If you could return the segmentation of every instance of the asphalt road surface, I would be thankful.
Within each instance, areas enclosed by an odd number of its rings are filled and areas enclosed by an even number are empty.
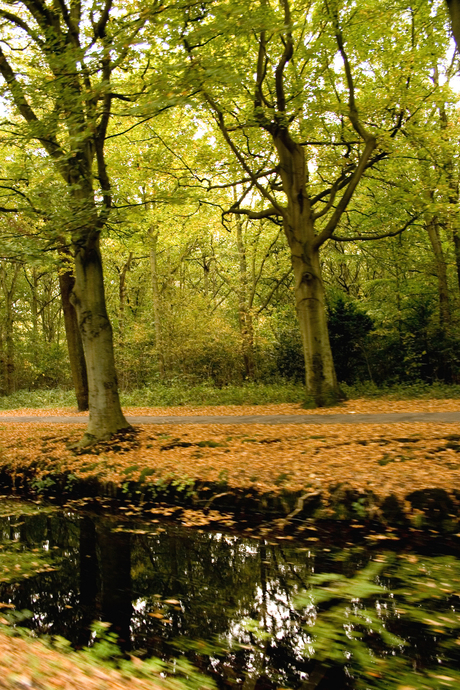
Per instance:
[[[233,416],[229,415],[183,416],[126,416],[127,421],[134,425],[154,425],[177,424],[183,425],[198,424],[263,424],[274,425],[297,424],[378,424],[409,423],[460,423],[460,411],[455,412],[419,412],[397,413],[367,414],[352,413],[317,415],[313,414],[291,415],[251,415]],[[10,416],[6,415],[0,417],[0,423],[32,423],[87,424],[87,416]]]

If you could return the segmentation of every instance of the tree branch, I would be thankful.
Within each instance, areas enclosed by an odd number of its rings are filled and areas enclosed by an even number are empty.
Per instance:
[[[24,30],[33,41],[37,43],[42,49],[44,45],[44,43],[40,38],[36,32],[24,21],[19,17],[5,10],[1,9],[0,12],[0,17],[2,17],[13,24]]]
[[[401,228],[396,231],[382,234],[378,235],[362,235],[350,237],[338,237],[331,235],[330,239],[340,242],[357,241],[363,241],[384,239],[384,238],[397,236],[401,234],[420,217],[420,213],[416,215],[411,217],[405,225]]]
[[[292,267],[290,267],[286,273],[278,280],[276,282],[262,306],[257,310],[257,314],[259,314],[267,307],[271,300],[275,292],[282,283],[288,278],[292,271]]]
[[[328,2],[326,2],[326,6],[332,18],[336,39],[337,45],[343,61],[348,89],[349,95],[348,105],[349,109],[349,118],[353,127],[360,137],[366,142],[371,136],[362,125],[360,121],[355,99],[355,91],[353,78],[351,68],[344,45],[343,36],[340,26],[337,8],[335,4],[335,0],[332,0],[334,7],[331,11],[328,6]]]
[[[314,245],[318,249],[326,240],[330,238],[336,227],[342,215],[351,199],[362,176],[365,170],[370,157],[376,146],[376,141],[374,137],[369,137],[356,169],[352,176],[348,185],[330,220],[320,234],[315,238]]]
[[[106,28],[109,18],[110,11],[112,6],[112,0],[106,0],[100,16],[99,20],[96,25],[93,23],[94,38],[96,39],[105,37]]]
[[[30,124],[39,125],[39,119],[29,104],[26,98],[22,87],[15,75],[0,45],[0,71],[9,89],[16,107],[23,118]],[[39,134],[34,136],[43,146],[52,158],[62,164],[62,151],[57,141],[52,137],[44,137]]]
[[[284,23],[287,28],[284,51],[278,64],[275,71],[275,86],[278,110],[284,113],[286,108],[286,104],[283,80],[285,67],[293,55],[294,47],[292,35],[290,27],[291,23],[289,0],[280,0],[280,4],[284,10]]]
[[[275,198],[260,184],[256,176],[246,162],[244,158],[230,137],[226,128],[223,113],[214,100],[204,89],[202,92],[206,101],[207,101],[215,115],[219,128],[223,135],[225,140],[232,151],[245,171],[250,177],[255,186],[268,201],[272,204],[273,208],[277,210],[277,214],[284,218],[286,214],[286,210],[276,202]]]
[[[244,215],[251,219],[261,219],[270,217],[274,216],[278,216],[283,215],[278,212],[278,210],[272,207],[258,212],[250,209],[241,209],[232,207],[227,211],[227,214],[231,213],[239,215]]]

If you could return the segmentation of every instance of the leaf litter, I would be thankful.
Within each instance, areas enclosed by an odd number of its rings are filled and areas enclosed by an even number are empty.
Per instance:
[[[76,455],[66,446],[82,437],[82,426],[78,424],[46,424],[46,417],[35,423],[8,423],[0,427],[0,466],[11,475],[34,474],[39,483],[52,473],[70,473],[76,480],[96,477],[102,482],[110,482],[121,487],[128,482],[159,486],[167,482],[192,485],[196,481],[223,485],[223,490],[241,488],[274,495],[291,491],[321,492],[323,496],[339,484],[357,491],[370,491],[381,499],[391,495],[402,501],[415,490],[440,489],[450,492],[460,483],[460,425],[451,423],[335,424],[322,425],[208,424],[181,425],[177,424],[138,426],[134,435],[101,444],[81,455]],[[459,410],[459,400],[395,401],[354,400],[320,412],[324,414],[340,412],[417,412]],[[179,414],[245,414],[282,414],[303,413],[298,405],[272,405],[266,406],[211,408],[177,408]],[[171,408],[132,408],[125,413],[171,414]]]

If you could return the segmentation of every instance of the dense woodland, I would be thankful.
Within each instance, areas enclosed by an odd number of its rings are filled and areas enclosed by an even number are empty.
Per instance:
[[[452,32],[460,15],[456,2],[389,0],[213,0],[139,3],[131,0],[80,3],[76,0],[13,0],[0,3],[1,32],[0,219],[0,391],[76,385],[80,408],[86,407],[89,385],[90,437],[107,435],[127,425],[119,408],[115,364],[121,388],[143,388],[159,380],[211,381],[218,386],[245,381],[306,380],[306,400],[312,405],[326,405],[342,398],[340,382],[460,381],[459,61]]]

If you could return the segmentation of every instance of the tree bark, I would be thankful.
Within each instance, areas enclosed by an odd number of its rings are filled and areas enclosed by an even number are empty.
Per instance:
[[[157,265],[157,254],[158,232],[151,233],[150,262],[150,268],[152,287],[152,298],[155,334],[155,343],[158,360],[158,364],[159,374],[161,379],[165,379],[165,360],[161,322],[160,291],[159,292]]]
[[[248,277],[246,255],[243,238],[241,220],[237,218],[236,226],[237,244],[239,259],[239,274],[238,303],[239,319],[242,347],[242,352],[246,378],[250,380],[254,380],[255,374],[254,341],[254,332],[252,315],[250,307],[248,303]]]
[[[280,172],[284,190],[287,196],[287,211],[285,215],[283,225],[291,253],[291,258],[295,280],[295,296],[296,310],[300,328],[305,364],[307,397],[306,405],[322,407],[333,404],[345,398],[337,381],[328,332],[324,286],[322,278],[319,251],[320,244],[315,241],[314,219],[305,187],[307,176],[304,148],[295,143],[288,134],[284,132],[284,136],[273,136],[280,160]]]
[[[4,389],[7,395],[14,393],[14,372],[15,368],[14,359],[14,338],[13,329],[14,323],[13,300],[14,290],[20,269],[20,265],[16,263],[10,285],[8,285],[8,278],[4,263],[2,261],[0,272],[0,277],[4,298],[5,310],[4,333],[3,370]]]
[[[295,281],[295,295],[296,309],[299,322],[305,361],[307,391],[311,399],[306,402],[320,407],[330,405],[344,398],[337,381],[328,332],[325,294],[318,251],[312,250],[301,255],[291,255]]]
[[[125,310],[127,298],[126,282],[127,272],[131,269],[131,265],[133,254],[134,253],[130,252],[127,260],[123,266],[120,272],[119,277],[119,326],[120,336],[123,337],[125,324]]]
[[[108,439],[114,434],[130,427],[122,412],[119,399],[113,347],[113,333],[106,307],[102,262],[99,244],[99,233],[88,233],[84,244],[75,246],[75,284],[72,292],[71,301],[76,310],[86,362],[89,391],[89,419],[86,433],[79,445],[84,446],[98,440]]]
[[[452,30],[457,47],[460,47],[460,0],[446,0],[447,5],[448,7]]]
[[[77,316],[75,309],[71,302],[71,294],[75,283],[75,279],[70,269],[59,273],[59,281],[66,336],[71,370],[77,401],[78,411],[85,411],[89,409],[89,397],[87,372],[82,340],[79,328]]]
[[[447,276],[447,270],[445,258],[439,234],[439,229],[437,220],[434,216],[426,224],[427,230],[435,259],[435,263],[438,286],[440,328],[444,333],[450,324],[450,313],[449,294]]]

